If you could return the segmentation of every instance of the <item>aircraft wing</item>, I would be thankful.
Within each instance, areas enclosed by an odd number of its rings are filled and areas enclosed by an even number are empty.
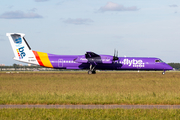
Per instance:
[[[86,52],[86,54],[82,56],[80,56],[73,60],[76,62],[81,63],[89,63],[93,64],[108,63],[112,63],[112,57],[111,57],[107,55],[99,55],[93,52]]]
[[[93,52],[86,52],[86,54],[82,56],[80,56],[73,60],[76,62],[81,63],[95,63],[93,62],[97,63],[101,61],[101,59],[100,55],[97,54]]]
[[[101,56],[93,52],[86,52],[85,56],[87,59],[90,58],[99,58]]]

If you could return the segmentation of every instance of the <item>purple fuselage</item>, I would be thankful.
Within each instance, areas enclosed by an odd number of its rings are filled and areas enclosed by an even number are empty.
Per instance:
[[[94,68],[97,70],[164,70],[164,71],[168,70],[172,70],[173,68],[158,58],[139,57],[117,57],[120,59],[116,60],[113,60],[113,56],[107,55],[99,55],[99,57],[95,57],[89,58],[87,59],[85,55],[60,55],[48,54],[49,59],[53,67],[53,68],[60,69],[89,69],[91,64],[92,65],[96,67]]]

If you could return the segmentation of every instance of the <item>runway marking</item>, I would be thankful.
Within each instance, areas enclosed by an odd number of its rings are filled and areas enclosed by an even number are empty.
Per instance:
[[[42,108],[49,109],[53,108],[58,109],[180,109],[180,105],[0,105],[0,109],[7,108]]]

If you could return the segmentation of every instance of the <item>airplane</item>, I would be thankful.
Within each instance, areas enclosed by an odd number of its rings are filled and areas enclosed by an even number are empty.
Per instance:
[[[89,51],[84,54],[86,55],[59,55],[47,53],[31,50],[31,48],[27,42],[25,38],[25,34],[21,33],[7,33],[6,36],[8,36],[11,45],[15,56],[13,59],[18,61],[46,67],[58,69],[72,69],[70,70],[79,69],[83,69],[88,70],[88,74],[96,74],[96,70],[142,70],[163,71],[162,74],[165,74],[165,71],[170,70],[174,69],[173,68],[158,58],[144,57],[118,57],[117,53],[119,52],[115,51],[113,56],[111,55],[102,55]]]

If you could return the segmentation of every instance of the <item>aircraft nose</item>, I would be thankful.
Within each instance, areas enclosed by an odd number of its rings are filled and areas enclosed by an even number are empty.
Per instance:
[[[173,68],[169,65],[167,63],[165,69],[168,70],[173,70]]]

